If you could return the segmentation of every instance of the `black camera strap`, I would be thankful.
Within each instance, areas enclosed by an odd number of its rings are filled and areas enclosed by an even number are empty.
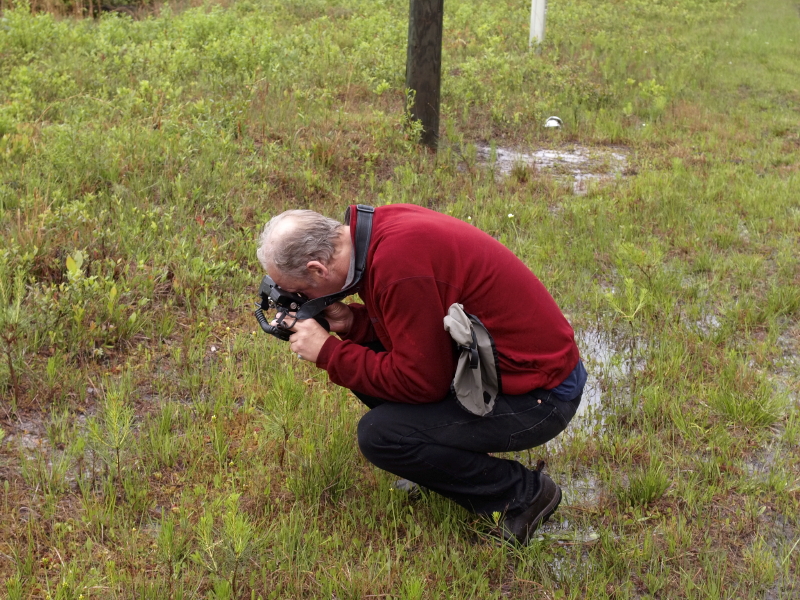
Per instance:
[[[365,271],[368,251],[372,230],[372,222],[374,211],[374,207],[359,204],[355,207],[358,214],[355,236],[355,256],[356,262],[353,282],[346,289],[350,290],[359,283]],[[351,213],[349,207],[344,218],[344,224],[349,226]]]
[[[355,255],[355,268],[353,281],[344,289],[333,294],[306,301],[297,312],[297,319],[303,319],[313,318],[320,313],[328,306],[343,299],[357,291],[365,272],[368,252],[371,238],[373,217],[375,208],[360,204],[356,206],[357,216],[354,251]],[[351,210],[348,206],[344,219],[344,225],[350,225]]]

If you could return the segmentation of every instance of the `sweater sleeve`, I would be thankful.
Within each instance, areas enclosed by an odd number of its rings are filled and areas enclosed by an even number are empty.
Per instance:
[[[455,370],[455,360],[451,339],[443,327],[443,320],[446,310],[442,305],[442,292],[434,278],[425,276],[403,279],[382,290],[376,302],[383,320],[378,319],[372,324],[379,338],[390,341],[390,350],[378,353],[349,340],[328,339],[317,360],[317,366],[326,369],[334,383],[362,393],[392,401],[408,403],[426,403],[439,401],[448,394]]]

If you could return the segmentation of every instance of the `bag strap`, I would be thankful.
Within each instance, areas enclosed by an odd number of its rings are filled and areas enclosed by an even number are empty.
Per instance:
[[[480,363],[477,339],[474,329],[470,330],[472,341],[470,345],[458,345],[459,350],[469,352],[469,365],[471,369],[477,369]]]

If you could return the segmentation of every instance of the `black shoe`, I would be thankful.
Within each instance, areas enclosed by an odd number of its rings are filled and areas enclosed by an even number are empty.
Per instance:
[[[427,488],[420,486],[414,482],[406,479],[399,479],[394,482],[391,489],[407,494],[410,500],[417,500],[421,497],[423,492],[428,492]]]
[[[519,513],[506,515],[500,523],[501,531],[504,539],[516,542],[523,545],[527,544],[535,530],[553,514],[559,505],[562,495],[559,486],[553,482],[551,478],[543,473],[544,461],[539,461],[537,468],[533,472],[538,484],[536,492],[529,506]]]

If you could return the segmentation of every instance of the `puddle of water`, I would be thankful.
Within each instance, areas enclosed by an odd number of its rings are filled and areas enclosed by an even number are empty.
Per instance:
[[[572,181],[573,191],[576,195],[586,194],[591,183],[611,181],[623,176],[627,163],[627,154],[625,149],[616,147],[602,148],[592,148],[576,145],[570,149],[542,149],[531,152],[525,152],[499,147],[495,148],[494,155],[490,146],[480,144],[476,146],[478,159],[488,164],[494,158],[492,165],[496,170],[499,177],[508,176],[517,165],[523,165],[541,171],[552,171],[558,176]]]
[[[759,477],[757,478],[764,479],[769,473],[771,464],[758,459],[744,461],[744,468],[750,478]]]
[[[712,313],[708,313],[701,318],[695,321],[695,325],[699,331],[705,335],[709,335],[721,329],[722,323],[718,316]]]
[[[545,540],[576,544],[581,543],[586,544],[595,542],[599,539],[599,535],[593,527],[577,528],[569,520],[565,519],[560,522],[549,521],[540,528],[537,532],[536,539],[540,541]]]
[[[578,347],[580,348],[582,358],[588,373],[588,377],[580,407],[575,415],[575,419],[589,419],[602,420],[599,411],[602,405],[602,391],[600,385],[599,374],[613,368],[614,351],[608,341],[603,339],[599,332],[590,330],[576,335]],[[612,375],[622,375],[620,372]]]
[[[597,505],[600,497],[600,493],[601,485],[598,479],[590,473],[586,473],[575,476],[568,480],[562,480],[558,483],[562,488],[564,499],[569,506],[576,506],[589,508]]]
[[[576,332],[576,341],[588,374],[587,382],[583,394],[581,404],[566,433],[575,428],[584,430],[597,428],[602,430],[604,421],[603,406],[603,387],[602,382],[624,382],[627,376],[627,364],[612,345],[611,341],[598,330],[591,329]]]
[[[588,376],[579,408],[569,425],[562,433],[545,444],[550,452],[558,452],[563,450],[564,445],[581,435],[598,435],[603,431],[605,420],[604,404],[609,404],[604,397],[609,383],[624,382],[627,375],[627,366],[606,336],[597,330],[576,331],[576,339]],[[597,502],[596,482],[592,481],[584,484],[567,485],[564,489],[567,496],[574,495],[577,502],[583,497],[590,505]],[[514,457],[524,464],[530,461],[520,453]],[[619,393],[619,388],[614,384],[611,393]],[[531,469],[536,463],[528,465]]]
[[[596,435],[603,431],[605,418],[604,404],[609,404],[605,398],[603,382],[624,382],[627,376],[627,363],[622,360],[610,340],[598,330],[590,329],[576,332],[576,340],[588,373],[588,377],[580,406],[575,416],[565,431],[546,444],[551,451],[557,452],[573,439],[581,435]],[[589,508],[596,506],[599,501],[601,490],[600,482],[589,473],[558,479],[564,495],[564,502],[568,505]],[[550,526],[559,529],[551,531],[546,528],[542,531],[561,535],[564,529],[569,529],[569,536],[577,536],[572,542],[593,541],[593,530],[577,530],[565,521]],[[620,391],[615,387],[612,393]]]

